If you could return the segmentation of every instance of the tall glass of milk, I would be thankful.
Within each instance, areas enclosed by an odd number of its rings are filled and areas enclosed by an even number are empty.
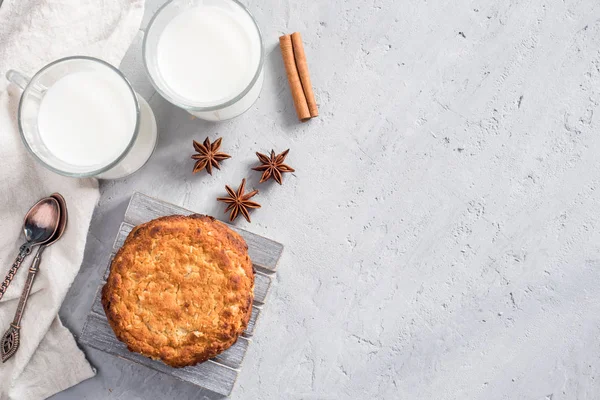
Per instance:
[[[77,56],[60,59],[45,66],[30,79],[15,70],[8,71],[7,78],[23,90],[18,109],[18,125],[24,144],[37,160],[53,172],[72,177],[93,177],[112,179],[127,176],[142,167],[153,153],[157,139],[157,129],[153,112],[145,100],[136,94],[127,80],[119,70],[104,61],[92,57]]]
[[[241,114],[250,108],[259,96],[263,81],[263,45],[260,31],[253,17],[243,5],[235,0],[173,0],[166,3],[153,17],[146,32],[143,47],[145,68],[155,89],[168,101],[202,119],[214,121],[226,120]]]

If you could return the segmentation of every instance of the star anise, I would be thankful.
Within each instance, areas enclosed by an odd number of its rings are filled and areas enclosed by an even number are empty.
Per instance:
[[[249,213],[249,209],[261,208],[261,205],[255,202],[248,200],[258,193],[258,189],[244,195],[246,180],[243,179],[236,193],[232,188],[227,185],[225,187],[229,197],[220,197],[216,200],[229,204],[225,210],[225,214],[230,211],[230,221],[234,221],[240,213],[242,214],[248,222],[251,222]]]
[[[220,169],[219,162],[231,157],[230,155],[218,151],[221,145],[222,138],[217,139],[214,143],[211,144],[208,136],[202,144],[193,140],[193,146],[197,153],[192,156],[192,159],[197,160],[193,169],[193,173],[196,173],[204,169],[212,176],[212,168]]]
[[[276,156],[274,150],[271,150],[270,157],[266,155],[256,152],[256,154],[262,165],[252,168],[254,171],[263,171],[259,184],[260,183],[272,178],[281,185],[282,183],[282,174],[285,172],[294,172],[294,169],[283,163],[290,149],[288,149]]]

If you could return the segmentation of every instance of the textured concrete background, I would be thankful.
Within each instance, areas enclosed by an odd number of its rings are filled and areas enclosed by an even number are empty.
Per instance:
[[[551,400],[600,398],[600,213],[599,112],[600,92],[600,4],[595,0],[466,1],[360,0],[319,2],[300,0],[247,3],[262,28],[267,49],[266,78],[261,98],[249,112],[233,121],[217,124],[194,120],[156,95],[143,75],[139,42],[134,44],[122,67],[156,112],[161,136],[156,154],[142,171],[125,180],[102,183],[102,197],[93,220],[82,270],[61,312],[64,322],[75,332],[80,332],[130,195],[136,190],[221,218],[223,207],[215,201],[227,184],[236,185],[246,176],[255,187],[260,174],[248,171],[256,163],[254,151],[291,149],[288,161],[298,172],[285,177],[284,186],[259,184],[261,209],[253,214],[254,223],[238,225],[286,244],[275,283],[231,398],[236,399],[516,399]],[[93,350],[86,351],[99,376],[58,395],[53,399],[213,399],[217,396],[142,367]],[[297,124],[277,44],[280,33],[302,31],[322,116],[306,124]],[[233,155],[214,176],[192,175],[192,139],[202,139],[224,137],[223,150]],[[161,1],[149,0],[146,22]]]

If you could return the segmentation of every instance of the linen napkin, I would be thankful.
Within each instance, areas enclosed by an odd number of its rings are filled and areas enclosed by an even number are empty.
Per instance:
[[[97,181],[92,179],[75,179],[63,177],[46,170],[29,155],[21,141],[17,128],[16,116],[20,91],[3,78],[8,69],[15,69],[30,75],[54,59],[74,55],[86,55],[101,58],[117,66],[121,60],[139,28],[144,8],[143,0],[4,0],[0,8],[0,164],[0,275],[2,280],[12,264],[23,241],[21,226],[25,213],[38,199],[58,191],[66,198],[69,214],[69,222],[64,238],[46,250],[21,325],[21,343],[18,352],[4,364],[0,364],[0,400],[34,400],[43,399],[93,376],[95,372],[89,364],[70,333],[61,323],[57,315],[61,304],[80,267],[91,217],[99,196]],[[0,336],[4,333],[13,317],[33,254],[26,260],[0,303]]]

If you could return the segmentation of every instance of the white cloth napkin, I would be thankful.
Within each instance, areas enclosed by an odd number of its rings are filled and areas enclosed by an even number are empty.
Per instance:
[[[74,55],[86,55],[98,57],[118,66],[140,26],[144,5],[143,0],[4,0],[0,11],[0,280],[4,278],[24,240],[21,231],[22,218],[34,201],[58,191],[66,198],[69,212],[69,223],[64,237],[56,244],[45,251],[42,262],[21,326],[21,343],[18,352],[6,363],[0,365],[0,400],[42,400],[96,374],[77,346],[73,337],[56,316],[61,304],[80,267],[90,220],[99,195],[97,182],[91,179],[80,180],[63,177],[45,170],[28,154],[19,137],[16,120],[19,91],[4,79],[7,69],[16,69],[30,75],[46,64],[58,58]],[[31,255],[25,262],[0,304],[0,336],[10,326],[32,257]]]

